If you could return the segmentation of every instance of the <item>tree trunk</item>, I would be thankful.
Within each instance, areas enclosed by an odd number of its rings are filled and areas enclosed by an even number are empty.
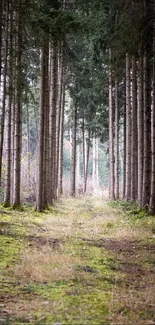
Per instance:
[[[20,206],[20,192],[21,170],[21,133],[22,135],[21,128],[21,124],[22,102],[23,81],[22,68],[22,57],[23,35],[23,11],[24,13],[23,6],[23,1],[20,1],[20,3],[18,3],[17,15],[18,23],[18,27],[17,48],[17,83],[16,88],[17,86],[16,94],[17,92],[16,99],[15,120],[15,168],[14,175],[15,179],[14,190],[14,199],[13,204],[14,208]]]
[[[62,103],[61,115],[60,130],[60,159],[59,157],[60,163],[60,168],[59,166],[60,171],[60,175],[59,180],[60,178],[60,182],[59,191],[61,196],[63,193],[63,151],[64,135],[64,116],[65,100],[65,86],[63,82],[63,86]]]
[[[131,198],[131,110],[130,91],[130,58],[128,54],[126,56],[126,200],[130,200]]]
[[[152,162],[151,179],[151,187],[150,202],[149,209],[151,214],[154,215],[155,215],[155,22],[153,22],[153,88],[152,92],[153,96],[152,115],[152,126],[151,130],[152,146]],[[153,4],[153,8],[154,14],[155,16],[155,0],[154,0]]]
[[[2,19],[3,5],[3,0],[1,0],[0,3],[0,89],[1,87],[1,73],[2,59]]]
[[[149,206],[150,192],[151,174],[150,170],[151,166],[150,162],[151,146],[150,129],[151,131],[151,104],[150,95],[151,91],[150,80],[149,75],[150,77],[149,68],[149,62],[147,57],[147,53],[145,53],[143,61],[143,65],[144,77],[143,81],[144,105],[144,146],[143,175],[143,181],[142,202],[142,206]]]
[[[72,170],[71,187],[71,196],[73,196],[73,198],[76,194],[76,140],[77,124],[77,100],[75,100],[74,109],[73,126],[73,130],[72,147]]]
[[[58,91],[57,93],[58,74],[58,52],[57,45],[55,42],[53,45],[53,57],[52,76],[52,114],[51,118],[52,122],[52,145],[51,149],[52,153],[52,171],[51,169],[52,175],[52,184],[51,195],[52,193],[51,200],[51,204],[54,198],[55,200],[57,196],[57,160],[56,153],[57,155],[56,146],[56,135],[57,115],[57,97]]]
[[[76,156],[77,154],[76,165],[76,180],[77,188],[79,191],[80,185],[80,145],[78,142],[77,147],[77,152]]]
[[[99,186],[99,147],[98,138],[96,138],[96,186],[98,192]]]
[[[9,95],[8,106],[7,133],[7,159],[6,178],[5,193],[4,202],[6,206],[10,206],[11,202],[11,121],[12,113],[13,85],[13,36],[12,32],[13,24],[12,17],[13,16],[12,5],[9,10],[10,18],[10,27],[9,25],[10,31],[10,38],[9,57]]]
[[[64,74],[63,57],[63,50],[61,53],[59,50],[59,74],[58,72],[59,80],[59,87],[58,102],[57,119],[57,170],[56,174],[57,174],[56,182],[57,194],[59,190],[60,178],[60,158],[61,136],[61,127],[62,111],[62,107],[63,101],[62,103],[63,93],[63,78]],[[61,44],[62,49],[63,48],[63,44]]]
[[[29,118],[29,114],[28,101],[26,104],[27,123],[27,184],[29,191],[30,189],[30,166],[31,168],[30,163],[30,128],[29,121],[30,123]]]
[[[40,101],[39,126],[39,158],[38,177],[38,191],[37,196],[36,209],[40,212],[42,212],[44,208],[43,194],[44,184],[43,174],[44,168],[44,125],[45,105],[45,95],[44,97],[45,89],[45,72],[46,52],[46,48],[45,44],[44,44],[41,50],[41,75],[40,94]]]
[[[84,116],[84,112],[83,110],[83,114],[82,129],[82,145],[83,161],[83,178],[84,190],[84,194],[85,192],[85,186],[86,172],[85,168],[86,164],[85,149],[85,123]]]
[[[123,199],[125,199],[126,189],[126,104],[124,103],[123,121],[123,186],[122,195]]]
[[[136,63],[135,56],[133,56],[132,59],[132,111],[131,122],[132,124],[131,129],[132,127],[131,134],[132,134],[131,139],[131,200],[134,201],[136,200],[137,196],[137,92],[136,73]]]
[[[45,53],[44,71],[45,75],[44,102],[44,145],[43,152],[44,150],[43,161],[43,180],[44,178],[43,186],[44,184],[43,192],[43,196],[44,208],[46,208],[49,202],[49,80],[48,76],[49,70],[49,40],[47,35],[46,34]]]
[[[6,9],[5,24],[6,24],[5,31],[5,43],[4,60],[4,64],[3,83],[3,93],[2,106],[2,110],[0,124],[0,186],[1,186],[2,168],[2,158],[3,152],[4,134],[4,128],[5,118],[6,100],[6,95],[7,87],[6,80],[7,76],[8,60],[8,37],[9,19],[9,0],[6,0],[6,4],[5,11]]]
[[[95,192],[96,182],[95,180],[96,176],[95,178],[96,174],[96,145],[95,134],[93,137],[93,158],[92,156],[93,164],[92,178],[93,182],[93,192]]]
[[[119,118],[118,101],[118,80],[116,77],[115,82],[115,199],[119,199]]]
[[[88,138],[87,149],[86,162],[86,166],[85,181],[84,188],[84,192],[85,194],[87,190],[87,186],[88,174],[88,168],[89,162],[90,148],[90,130],[89,128],[88,134]]]
[[[138,112],[137,111],[138,125],[138,201],[139,205],[142,205],[142,194],[143,176],[143,142],[144,144],[143,137],[143,59],[141,55],[139,60],[138,75],[138,104],[137,108]]]
[[[113,127],[113,112],[112,93],[112,79],[111,60],[111,50],[109,50],[109,197],[110,199],[114,199],[115,195],[114,194],[114,144]]]

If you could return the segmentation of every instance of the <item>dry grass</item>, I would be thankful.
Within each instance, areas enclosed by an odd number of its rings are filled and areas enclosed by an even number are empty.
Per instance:
[[[75,265],[80,264],[81,262],[80,258],[69,255],[67,255],[62,252],[55,252],[45,246],[43,252],[36,249],[28,249],[22,252],[21,259],[21,263],[14,266],[13,270],[16,277],[24,279],[24,281],[29,282],[33,282],[42,283],[56,281],[65,281],[72,280],[75,276]]]

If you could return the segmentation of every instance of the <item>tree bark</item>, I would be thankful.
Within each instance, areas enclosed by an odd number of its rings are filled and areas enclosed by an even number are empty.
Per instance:
[[[126,104],[124,103],[123,121],[123,184],[122,195],[123,199],[125,199],[126,189]]]
[[[74,109],[73,126],[73,130],[72,147],[72,170],[71,187],[71,196],[73,196],[73,198],[76,194],[76,140],[77,124],[77,100],[76,98],[74,105]]]
[[[63,50],[60,52],[59,50],[59,71],[58,75],[59,83],[58,103],[57,118],[57,156],[57,166],[56,177],[56,181],[57,195],[59,191],[60,177],[60,158],[61,136],[61,127],[62,111],[62,107],[63,101],[62,103],[63,95],[63,80],[64,74],[63,57]],[[63,48],[63,44],[61,44],[62,49]]]
[[[6,82],[8,65],[8,37],[9,19],[9,0],[6,0],[5,8],[6,12],[5,21],[6,25],[5,30],[5,43],[4,60],[4,64],[3,83],[3,93],[2,106],[2,110],[0,122],[0,186],[1,186],[2,168],[2,159],[3,153],[4,135],[4,129],[6,104],[6,96],[7,86]]]
[[[3,5],[3,0],[1,0],[0,3],[0,89],[1,87],[1,73],[2,59],[2,19]]]
[[[53,60],[52,73],[52,77],[53,81],[52,82],[52,114],[51,118],[52,122],[52,149],[51,147],[52,153],[52,171],[51,169],[52,175],[52,184],[51,195],[52,193],[51,199],[51,203],[57,196],[57,160],[56,153],[57,155],[56,146],[56,135],[57,115],[57,97],[58,91],[57,93],[58,74],[58,50],[57,45],[55,42],[53,45]]]
[[[115,81],[115,199],[119,199],[119,116],[118,99],[118,80],[116,76]]]
[[[88,174],[88,168],[89,162],[90,148],[90,129],[89,129],[88,133],[88,137],[87,150],[86,161],[86,165],[85,180],[84,189],[84,193],[86,193],[87,189]]]
[[[138,71],[138,104],[137,108],[138,112],[137,111],[138,125],[138,202],[141,207],[142,204],[142,194],[143,176],[143,142],[144,144],[143,137],[143,94],[143,59],[142,55],[140,55]]]
[[[38,191],[37,196],[36,209],[40,212],[42,212],[44,208],[43,194],[44,184],[43,174],[44,168],[44,125],[45,105],[45,95],[44,97],[45,89],[45,71],[46,53],[46,49],[45,44],[44,44],[41,50],[41,75],[40,94],[40,104],[39,123],[39,157],[38,176]]]
[[[20,206],[20,193],[21,171],[21,139],[22,131],[21,133],[22,107],[22,98],[23,84],[22,63],[23,38],[23,26],[24,12],[23,8],[24,4],[22,0],[18,5],[17,12],[18,26],[17,47],[17,83],[16,88],[17,86],[16,94],[17,92],[16,99],[15,120],[15,166],[14,175],[15,179],[14,190],[14,196],[13,207],[15,208],[19,206]]]
[[[130,91],[130,58],[128,54],[126,54],[126,200],[130,200],[131,198],[131,110]]]
[[[44,145],[43,152],[44,150],[43,160],[43,177],[44,181],[43,184],[44,185],[43,192],[43,197],[44,207],[45,209],[48,205],[49,201],[49,191],[48,193],[49,185],[49,40],[47,35],[46,34],[45,53],[45,58],[44,67],[45,79],[44,98]]]
[[[62,103],[61,117],[60,128],[60,159],[59,157],[60,161],[60,175],[59,180],[60,178],[60,183],[59,190],[61,196],[63,193],[63,151],[64,135],[64,117],[65,101],[65,86],[63,82],[63,86]]]
[[[85,121],[84,116],[84,112],[83,110],[83,115],[82,120],[83,118],[82,125],[82,145],[83,161],[83,178],[84,190],[84,194],[85,192],[85,186],[86,172],[85,168],[86,164],[85,149]]]
[[[136,73],[136,63],[135,56],[133,56],[132,59],[132,109],[131,124],[132,122],[131,129],[132,127],[131,134],[132,134],[131,139],[131,200],[134,201],[136,200],[137,196],[137,92]]]
[[[30,127],[29,122],[30,124],[29,117],[29,111],[28,102],[27,100],[26,107],[26,111],[27,117],[26,115],[27,121],[27,184],[29,191],[30,189],[30,174],[31,170],[29,169],[31,169],[30,162]]]
[[[148,207],[149,205],[150,193],[151,173],[150,171],[151,167],[151,158],[150,160],[151,152],[151,140],[150,136],[151,124],[151,102],[150,95],[151,91],[150,80],[149,75],[150,77],[149,68],[149,62],[147,57],[147,53],[145,53],[143,61],[143,66],[144,76],[143,83],[144,103],[144,149],[143,156],[144,154],[143,163],[143,180],[142,201],[142,206]]]
[[[9,13],[9,17],[10,24],[9,28],[10,30],[9,34],[10,36],[9,59],[9,84],[9,95],[8,106],[7,133],[7,161],[6,176],[5,193],[4,202],[6,206],[10,206],[11,202],[11,119],[12,113],[13,85],[13,36],[12,32],[13,24],[13,18],[12,1],[10,4]]]
[[[112,93],[112,78],[111,59],[111,50],[109,50],[109,197],[110,199],[114,199],[115,198],[114,191],[114,144],[113,127],[113,112]]]
[[[151,187],[150,202],[149,209],[151,214],[155,215],[155,21],[153,24],[153,88],[152,93],[153,97],[152,110],[152,124],[151,133],[152,143],[151,158],[152,162],[151,179]],[[153,2],[153,10],[155,16],[155,0]]]

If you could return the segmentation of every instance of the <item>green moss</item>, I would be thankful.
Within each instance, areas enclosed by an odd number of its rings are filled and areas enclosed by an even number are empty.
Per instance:
[[[138,208],[138,204],[135,202],[127,201],[119,200],[115,200],[117,201],[112,201],[108,202],[108,206],[115,208],[120,208],[126,211],[130,211],[134,209],[137,209]]]
[[[19,252],[19,250],[21,246],[20,242],[17,239],[8,237],[3,235],[1,235],[0,238],[0,270],[4,269],[10,265],[10,264],[14,263],[16,259]]]
[[[97,320],[97,324],[103,324],[104,317],[107,313],[108,309],[108,304],[110,297],[109,293],[107,293],[101,288],[97,290],[95,286],[86,285],[86,282],[82,283],[77,281],[69,283],[59,282],[37,286],[33,285],[26,288],[29,292],[35,292],[49,301],[51,310],[50,314],[44,318],[45,324],[50,324],[50,322],[59,322],[62,324],[90,324],[95,325]],[[37,318],[42,317],[40,313],[34,314]]]
[[[14,204],[11,206],[12,210],[23,211],[24,211],[24,207],[20,205]]]

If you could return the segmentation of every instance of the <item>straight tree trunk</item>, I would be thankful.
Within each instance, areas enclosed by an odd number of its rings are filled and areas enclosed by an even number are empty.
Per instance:
[[[44,67],[45,79],[44,98],[44,145],[43,152],[44,150],[43,161],[43,179],[44,181],[43,186],[44,184],[43,193],[43,197],[44,207],[45,209],[48,205],[49,201],[49,195],[48,191],[49,187],[49,80],[48,76],[49,72],[49,41],[47,36],[46,34],[45,53],[45,58]]]
[[[1,89],[1,73],[2,59],[2,19],[3,5],[3,0],[1,0],[0,3],[0,91]]]
[[[96,138],[96,185],[97,191],[99,188],[99,145],[98,138]]]
[[[76,157],[77,155],[76,164],[76,181],[78,192],[80,188],[80,145],[78,142],[77,147],[77,152]]]
[[[88,135],[88,141],[87,148],[86,163],[86,167],[85,180],[84,193],[86,193],[87,189],[88,174],[88,167],[89,163],[90,149],[90,130],[89,128]]]
[[[96,182],[96,143],[95,134],[93,137],[93,158],[92,156],[93,164],[92,178],[93,180],[93,192],[95,192]]]
[[[152,140],[151,153],[152,151],[151,157],[152,162],[151,179],[151,187],[150,202],[149,209],[151,214],[154,215],[155,215],[155,21],[153,24],[153,85],[152,94],[153,98],[152,111],[152,119],[151,136]],[[155,0],[153,2],[153,10],[155,16]]]
[[[126,54],[126,200],[130,200],[131,198],[131,110],[130,91],[130,58],[128,54]]]
[[[27,184],[29,190],[30,188],[30,128],[29,121],[30,123],[29,118],[29,114],[28,101],[26,104],[27,123],[27,166],[28,164],[27,171]]]
[[[9,65],[8,69],[9,75],[9,92],[8,109],[8,113],[7,118],[8,116],[7,123],[7,161],[6,176],[5,193],[4,202],[6,206],[10,206],[11,202],[11,120],[12,112],[13,92],[13,36],[12,32],[13,26],[13,16],[12,3],[9,5],[11,5],[9,11],[9,16],[10,25],[9,27],[10,31],[9,36],[10,34],[9,44],[10,42],[9,53]]]
[[[6,24],[5,31],[5,43],[4,60],[4,64],[3,83],[3,92],[2,107],[2,111],[0,121],[0,186],[1,186],[2,168],[2,160],[3,152],[4,134],[4,129],[6,104],[6,97],[7,87],[6,80],[7,76],[8,60],[8,38],[9,20],[9,0],[6,0],[5,7],[6,14],[5,19]]]
[[[144,155],[143,166],[143,181],[142,202],[142,206],[144,206],[148,207],[149,205],[150,193],[151,173],[150,171],[151,167],[151,158],[150,160],[151,152],[151,140],[150,136],[151,124],[151,104],[150,95],[151,91],[150,80],[149,75],[150,77],[149,66],[149,62],[147,57],[147,53],[145,53],[143,61],[143,66],[144,76],[143,83],[144,103],[144,150],[143,157]]]
[[[84,113],[83,111],[83,115],[82,128],[82,145],[83,161],[83,174],[84,190],[84,194],[85,192],[85,186],[86,172],[85,168],[86,164],[86,160],[85,153],[86,152],[85,149],[85,122],[84,117]]]
[[[56,181],[57,195],[59,191],[60,177],[60,156],[61,138],[61,127],[62,111],[62,107],[63,89],[63,80],[64,74],[63,57],[63,50],[61,53],[59,50],[59,74],[58,72],[59,78],[59,85],[58,102],[57,119],[57,156],[57,167],[56,176],[57,176]],[[63,44],[60,45],[63,47]]]
[[[125,199],[126,189],[126,105],[124,102],[124,109],[123,118],[124,116],[123,121],[123,188],[122,195],[123,199]]]
[[[61,115],[60,128],[60,159],[59,157],[60,163],[60,175],[59,180],[60,178],[60,183],[59,190],[61,196],[63,193],[63,151],[64,135],[64,116],[65,100],[65,86],[63,81],[63,86],[62,103]]]
[[[138,70],[138,104],[137,108],[138,112],[137,111],[138,127],[138,202],[141,207],[142,204],[142,194],[143,176],[143,142],[144,144],[143,135],[143,92],[143,58],[141,54],[140,56]]]
[[[119,118],[118,101],[118,80],[116,77],[115,82],[115,199],[119,199]]]
[[[39,159],[38,178],[38,191],[37,196],[36,209],[40,212],[42,212],[44,208],[44,203],[43,199],[44,199],[43,195],[44,183],[43,175],[44,167],[44,125],[45,105],[45,95],[44,97],[45,89],[45,68],[46,62],[46,48],[45,44],[44,44],[41,50],[41,75],[40,94],[40,101],[39,126]]]
[[[114,191],[114,144],[113,127],[113,112],[112,93],[112,78],[111,59],[111,50],[109,50],[109,197],[110,199],[114,199],[115,198]]]
[[[17,86],[16,94],[17,92],[16,99],[15,121],[15,168],[14,175],[15,179],[14,190],[14,196],[13,207],[15,208],[19,206],[20,206],[20,193],[21,171],[21,133],[22,135],[21,128],[21,124],[22,102],[23,81],[22,68],[22,58],[23,36],[23,19],[24,11],[23,7],[24,5],[23,1],[20,1],[17,6],[18,31],[17,44],[17,81],[16,88]]]
[[[16,78],[15,74],[15,70],[14,68],[13,75],[14,79],[13,84],[13,103],[12,107],[11,128],[12,133],[11,138],[12,136],[12,141],[11,145],[12,145],[11,149],[12,153],[11,162],[12,160],[11,167],[11,203],[13,203],[14,193],[14,174],[15,154],[15,110],[16,102],[15,85],[15,78]]]
[[[52,75],[52,114],[51,118],[52,122],[52,149],[51,147],[52,155],[52,171],[51,169],[52,175],[52,185],[51,193],[52,195],[50,204],[57,196],[57,160],[56,153],[57,155],[56,146],[56,135],[57,115],[57,98],[58,90],[57,92],[58,74],[58,51],[57,44],[55,43],[53,43],[53,56]]]
[[[136,63],[135,56],[133,56],[132,59],[132,112],[131,121],[132,124],[131,129],[132,127],[131,134],[132,134],[131,139],[131,200],[134,201],[137,199],[137,91],[136,72]]]
[[[73,196],[73,198],[76,194],[76,140],[77,124],[77,100],[75,100],[74,109],[73,126],[73,130],[72,147],[72,170],[71,187],[71,196]]]

